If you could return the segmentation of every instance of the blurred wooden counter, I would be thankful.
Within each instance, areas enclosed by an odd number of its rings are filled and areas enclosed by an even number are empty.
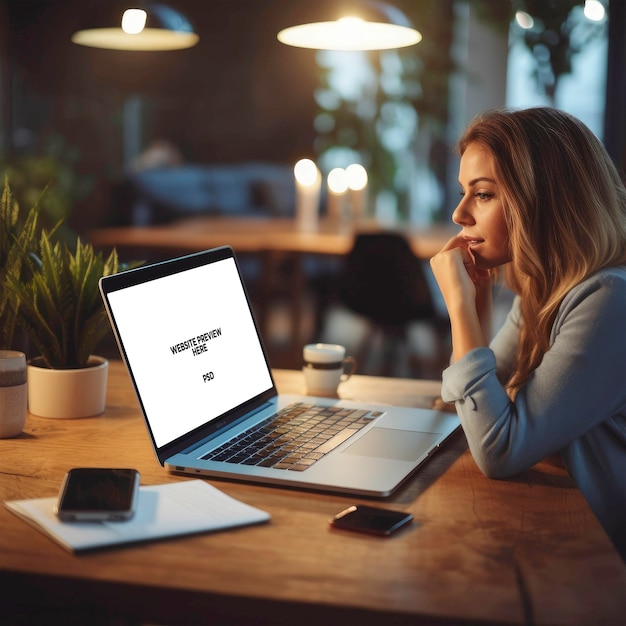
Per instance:
[[[113,227],[93,230],[88,237],[95,247],[140,250],[157,250],[175,253],[192,252],[229,244],[238,253],[272,252],[305,253],[321,255],[345,255],[352,247],[355,232],[382,230],[382,226],[374,221],[365,221],[357,226],[338,226],[323,220],[319,224],[316,230],[309,232],[300,231],[294,219],[282,218],[255,218],[245,217],[237,218],[212,216],[178,220],[169,224],[141,227]],[[434,225],[421,228],[402,226],[401,230],[409,240],[416,257],[429,260],[460,228],[449,225]]]
[[[210,482],[236,498],[270,512],[270,524],[73,556],[6,510],[0,507],[0,621],[4,624],[141,624],[316,625],[373,624],[626,624],[626,567],[565,471],[544,462],[514,480],[496,481],[483,477],[469,454],[461,432],[390,499],[374,503],[414,513],[415,524],[391,538],[384,539],[330,530],[328,517],[361,499],[216,480]],[[56,495],[64,473],[73,466],[133,466],[140,470],[144,486],[187,479],[169,474],[157,463],[126,371],[120,362],[112,362],[106,413],[99,417],[80,420],[44,419],[28,415],[24,433],[19,438],[0,440],[0,496],[3,500]],[[438,382],[354,376],[340,387],[342,396],[417,406],[431,403],[439,388]],[[275,375],[280,392],[303,392],[302,372],[278,370]]]

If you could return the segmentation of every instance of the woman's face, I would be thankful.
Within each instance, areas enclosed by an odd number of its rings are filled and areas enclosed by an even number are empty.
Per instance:
[[[462,236],[477,267],[481,269],[491,269],[511,261],[508,232],[502,198],[502,191],[495,174],[494,159],[491,153],[479,144],[474,142],[469,144],[461,158],[459,176],[462,198],[452,216],[453,221],[463,227]]]

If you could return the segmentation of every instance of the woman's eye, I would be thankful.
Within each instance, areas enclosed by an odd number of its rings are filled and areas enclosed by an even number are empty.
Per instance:
[[[479,191],[481,192],[475,192],[474,191],[473,196],[479,200],[484,201],[488,200],[494,197],[494,193],[490,192],[485,192]],[[466,192],[464,190],[460,190],[459,193],[460,197],[462,198],[466,196]]]
[[[487,200],[492,199],[493,195],[492,193],[484,192],[476,192],[475,195],[479,200]]]

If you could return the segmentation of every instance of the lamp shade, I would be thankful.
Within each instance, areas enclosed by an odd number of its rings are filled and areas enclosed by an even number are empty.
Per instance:
[[[159,4],[147,4],[144,9],[131,8],[124,12],[120,22],[120,26],[114,27],[91,28],[75,32],[71,37],[71,41],[76,44],[90,47],[117,50],[146,51],[162,51],[184,49],[195,46],[200,39],[184,16],[167,5]]]
[[[285,44],[298,47],[322,50],[382,50],[393,49],[410,46],[418,43],[422,38],[421,33],[415,29],[407,26],[389,23],[368,21],[355,17],[345,17],[334,21],[318,22],[299,25],[286,28],[280,31],[277,36],[278,40]]]

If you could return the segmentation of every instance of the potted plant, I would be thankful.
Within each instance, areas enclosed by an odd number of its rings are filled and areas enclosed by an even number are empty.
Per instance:
[[[28,386],[29,412],[44,417],[86,417],[103,413],[105,404],[108,361],[94,354],[98,345],[110,328],[98,288],[99,277],[118,271],[118,258],[115,250],[105,259],[101,253],[96,254],[92,246],[77,239],[75,250],[71,250],[65,241],[52,242],[53,231],[40,228],[37,236],[24,234],[13,238],[16,251],[22,254],[20,262],[9,263],[5,266],[3,287],[15,324],[23,330],[37,356],[28,361]],[[25,225],[37,230],[36,215]]]

